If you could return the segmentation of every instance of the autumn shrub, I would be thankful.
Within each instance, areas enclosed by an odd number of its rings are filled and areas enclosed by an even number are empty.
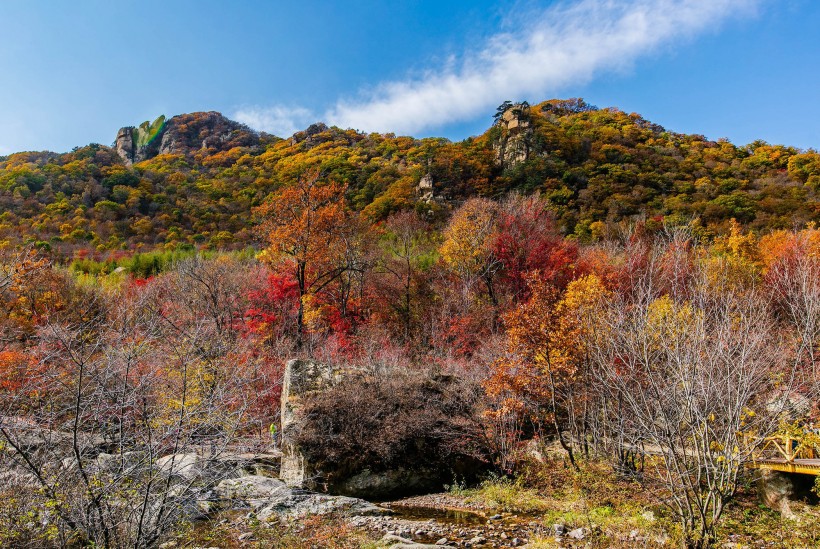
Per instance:
[[[64,546],[73,539],[61,537],[57,529],[48,522],[49,509],[39,505],[37,494],[33,490],[16,488],[15,490],[5,489],[0,492],[0,547],[12,547],[24,549],[46,548]]]
[[[481,420],[482,391],[476,384],[451,376],[414,373],[393,374],[377,377],[369,376],[349,377],[331,389],[308,397],[302,410],[303,423],[294,440],[311,461],[326,474],[328,484],[367,469],[375,473],[398,469],[426,471],[440,486],[456,477],[470,476],[491,462]]]

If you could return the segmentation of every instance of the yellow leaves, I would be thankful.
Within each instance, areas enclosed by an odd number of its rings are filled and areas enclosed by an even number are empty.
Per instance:
[[[590,274],[584,276],[569,283],[565,291],[562,299],[556,307],[560,316],[573,315],[577,317],[585,317],[590,314],[594,313],[596,306],[609,297],[609,292],[604,286],[600,278],[595,274]]]
[[[695,310],[689,303],[678,304],[670,296],[665,295],[650,303],[646,312],[646,329],[651,341],[660,348],[672,341],[680,340],[695,329],[696,324],[702,320],[702,311]]]
[[[750,232],[743,234],[740,225],[736,220],[732,219],[730,226],[730,234],[724,238],[726,246],[733,256],[742,257],[751,261],[757,259],[757,238]]]
[[[487,242],[493,231],[496,211],[496,203],[486,199],[471,199],[455,212],[444,234],[444,242],[440,249],[441,256],[447,264],[464,275],[474,275],[480,272],[489,253]]]
[[[529,301],[506,314],[504,320],[507,331],[508,354],[493,365],[493,375],[485,385],[491,395],[511,393],[520,399],[526,396],[529,401],[547,401],[553,392],[577,381],[586,359],[586,344],[588,335],[596,329],[595,320],[600,305],[609,298],[609,293],[596,275],[588,275],[570,283],[563,295],[536,274],[529,277],[528,283],[532,293]],[[504,409],[513,409],[507,403]]]
[[[306,295],[302,297],[302,301],[304,309],[303,313],[304,317],[304,324],[307,329],[312,332],[321,332],[325,326],[324,326],[326,315],[325,305],[321,303],[311,295]]]
[[[157,420],[157,424],[170,423],[177,421],[176,413],[184,409],[193,417],[197,408],[209,402],[209,395],[216,380],[217,373],[213,366],[204,360],[189,361],[182,357],[183,365],[173,361],[165,373],[166,393],[160,394],[161,404],[167,414],[161,414]],[[207,421],[204,417],[201,421]]]
[[[704,265],[709,283],[716,288],[728,286],[736,288],[741,288],[748,285],[757,279],[761,271],[761,252],[757,237],[750,232],[744,234],[739,224],[733,218],[728,235],[716,238],[711,249],[713,255],[704,260]]]
[[[270,248],[266,248],[256,254],[256,259],[263,263],[273,263],[275,259],[275,255]]]

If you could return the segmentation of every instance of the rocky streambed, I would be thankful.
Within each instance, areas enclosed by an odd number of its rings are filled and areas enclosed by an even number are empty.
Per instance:
[[[438,546],[496,548],[525,546],[533,534],[541,530],[540,526],[534,522],[527,523],[518,521],[515,517],[496,515],[489,518],[471,512],[415,507],[390,506],[394,514],[381,516],[353,517],[347,522],[353,527],[365,529],[377,535],[383,535],[383,541],[394,540],[405,543],[425,544]]]
[[[402,547],[410,543],[457,547],[518,547],[526,545],[533,533],[540,533],[541,528],[536,521],[510,514],[492,514],[475,506],[469,509],[461,499],[443,493],[375,504],[356,498],[321,494],[289,488],[281,480],[257,475],[248,475],[239,478],[222,480],[213,490],[212,499],[219,509],[233,511],[238,523],[253,520],[261,521],[275,529],[280,522],[301,520],[308,516],[323,515],[343,519],[350,527],[367,531],[375,537],[381,537],[387,546]],[[236,517],[236,511],[244,510],[244,517]],[[218,512],[210,518],[219,518]]]
[[[203,519],[210,522],[232,522],[241,533],[239,541],[254,541],[248,526],[256,522],[273,529],[303,521],[310,517],[321,516],[344,523],[348,528],[367,532],[370,539],[380,539],[385,547],[403,548],[427,546],[493,548],[525,546],[534,535],[546,535],[544,528],[532,517],[524,517],[508,513],[496,514],[449,494],[434,494],[375,504],[362,499],[316,493],[289,487],[279,479],[257,475],[246,475],[220,481],[200,504],[208,503],[210,511]]]

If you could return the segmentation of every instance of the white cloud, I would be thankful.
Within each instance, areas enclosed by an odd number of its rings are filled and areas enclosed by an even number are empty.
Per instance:
[[[448,58],[444,67],[402,80],[381,83],[362,93],[358,99],[340,99],[323,114],[324,121],[345,128],[349,127],[361,130],[410,134],[488,114],[504,100],[539,100],[558,95],[570,86],[585,83],[601,72],[627,69],[640,57],[656,53],[659,48],[672,46],[699,33],[715,28],[724,20],[753,13],[760,0],[580,0],[558,4],[548,9],[509,17],[503,27],[510,30],[491,37],[475,53],[467,52],[459,58]],[[232,117],[250,126],[286,137],[319,118],[304,107],[271,106],[239,109]]]
[[[315,117],[310,110],[300,107],[290,107],[278,105],[270,107],[249,107],[241,108],[232,114],[232,119],[245,124],[254,129],[268,132],[278,136],[287,137],[304,128],[311,122],[315,121]]]
[[[455,67],[429,72],[420,78],[383,83],[368,92],[359,100],[341,100],[325,114],[326,121],[344,127],[351,127],[367,131],[386,131],[411,134],[422,130],[468,119],[489,111],[505,100],[542,99],[571,85],[587,82],[599,71],[620,70],[629,66],[639,57],[718,25],[724,19],[745,14],[754,10],[758,0],[584,0],[571,4],[562,4],[529,17],[520,23],[519,30],[496,35],[476,54],[466,54]]]

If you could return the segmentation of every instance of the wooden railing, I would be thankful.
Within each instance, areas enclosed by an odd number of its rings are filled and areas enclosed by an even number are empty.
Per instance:
[[[792,462],[796,459],[817,459],[819,454],[816,442],[816,435],[810,437],[808,433],[804,436],[796,435],[789,433],[772,435],[764,439],[764,444],[761,448],[760,453],[762,458],[767,449],[774,448],[778,457],[788,462]]]
[[[820,475],[820,436],[813,430],[799,430],[792,428],[763,439],[763,443],[758,452],[754,454],[751,467],[761,469],[770,469],[784,472],[816,475]]]

